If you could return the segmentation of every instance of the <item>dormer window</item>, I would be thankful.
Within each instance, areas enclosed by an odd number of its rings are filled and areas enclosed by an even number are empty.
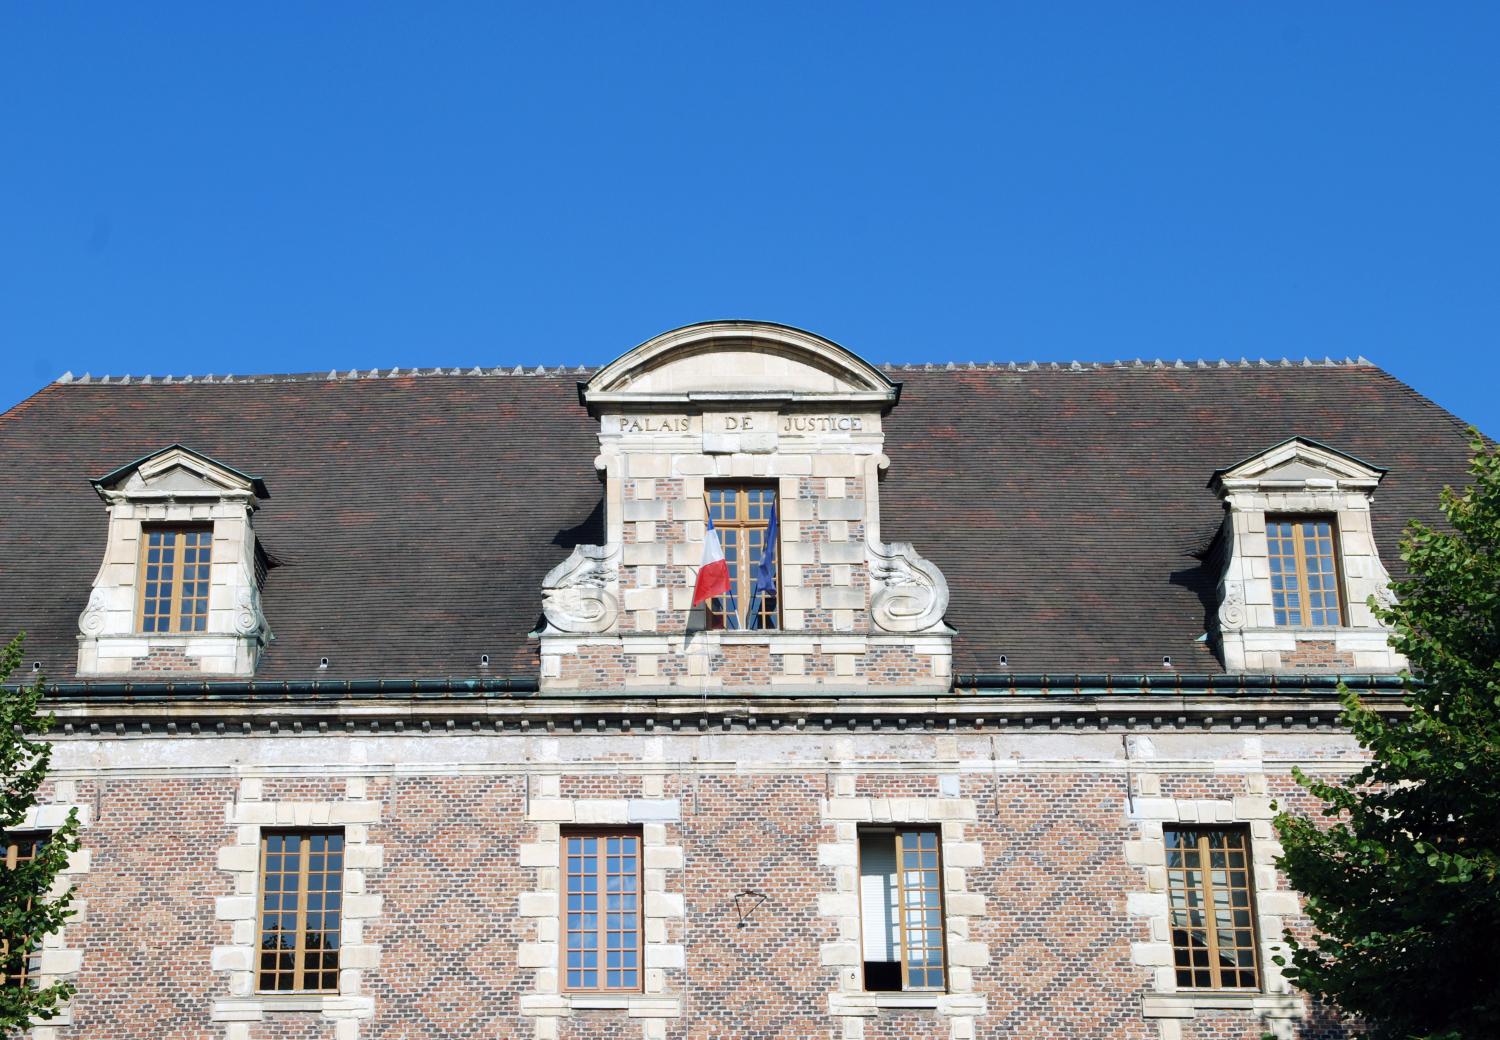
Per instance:
[[[1368,607],[1370,598],[1389,601],[1389,577],[1379,557],[1370,519],[1373,496],[1385,471],[1329,446],[1294,437],[1214,474],[1211,485],[1223,497],[1226,511],[1220,542],[1224,551],[1215,636],[1227,671],[1259,673],[1310,672],[1337,673],[1398,671],[1405,662],[1388,645],[1388,634]]]
[[[1275,624],[1284,627],[1336,627],[1341,625],[1340,582],[1336,548],[1335,519],[1328,517],[1303,517],[1281,516],[1266,518],[1267,556]]]
[[[100,568],[79,621],[78,673],[82,676],[118,675],[160,680],[218,676],[252,677],[270,635],[259,601],[265,560],[257,545],[251,520],[260,500],[269,497],[261,480],[176,444],[124,466],[92,482],[109,512],[108,535]]]
[[[952,686],[952,631],[943,621],[949,598],[945,578],[908,543],[881,539],[880,478],[892,461],[885,455],[884,419],[899,400],[901,386],[841,346],[808,333],[767,323],[728,321],[691,326],[656,337],[599,370],[578,388],[581,400],[600,423],[595,467],[602,477],[601,545],[578,545],[543,578],[540,677],[544,691],[619,689],[807,692],[875,688],[893,692],[946,692]]]
[[[175,526],[151,524],[142,528],[140,628],[143,633],[202,632],[207,631],[213,530],[211,525]]]

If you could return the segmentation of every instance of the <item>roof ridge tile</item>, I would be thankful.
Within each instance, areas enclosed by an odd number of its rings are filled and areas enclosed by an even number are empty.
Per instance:
[[[410,378],[420,376],[465,377],[586,375],[594,370],[582,363],[575,366],[538,364],[533,367],[517,364],[513,366],[406,368],[394,366],[388,370],[351,368],[343,372],[335,368],[323,373],[267,373],[236,377],[232,375],[107,375],[95,376],[87,372],[76,376],[70,369],[54,379],[54,384],[105,386],[243,383],[251,384]],[[1094,372],[1129,369],[1212,370],[1238,368],[1312,368],[1377,367],[1363,355],[1335,358],[1328,354],[1318,359],[1306,354],[1299,359],[1287,358],[1205,358],[1085,360],[931,361],[891,363],[879,366],[894,371],[950,372],[971,371],[1040,372],[1045,371]]]

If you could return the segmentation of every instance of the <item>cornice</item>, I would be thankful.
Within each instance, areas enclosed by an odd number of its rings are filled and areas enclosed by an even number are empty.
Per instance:
[[[1162,730],[1335,730],[1341,727],[1336,677],[1306,677],[1294,685],[1276,676],[1208,677],[1221,680],[1217,686],[1172,684],[1163,676],[1131,676],[1111,687],[1083,683],[1092,676],[1008,676],[1010,685],[962,683],[944,695],[893,692],[829,695],[826,690],[759,695],[684,692],[677,690],[550,694],[524,689],[525,680],[395,682],[186,684],[69,684],[47,687],[47,708],[55,713],[57,736],[348,734],[714,731],[1030,731],[1119,732]],[[1371,705],[1399,710],[1400,689],[1383,676],[1348,677]]]

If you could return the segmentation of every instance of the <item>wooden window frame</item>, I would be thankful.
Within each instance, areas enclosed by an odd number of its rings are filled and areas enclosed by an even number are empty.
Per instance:
[[[946,993],[950,991],[951,969],[947,946],[947,918],[946,901],[943,889],[944,865],[941,826],[884,824],[858,827],[856,833],[856,880],[863,877],[863,835],[892,833],[894,837],[897,884],[896,904],[897,924],[901,954],[901,989],[894,992],[909,993]],[[940,942],[938,949],[941,957],[940,966],[945,984],[941,987],[913,987],[910,983],[907,929],[905,913],[907,887],[902,866],[904,851],[901,838],[903,832],[934,834],[936,841],[937,862],[935,872],[937,884]],[[864,932],[866,925],[863,904],[861,900],[858,905],[861,987],[863,992],[893,992],[888,990],[869,990],[864,976]]]
[[[1275,627],[1290,628],[1336,629],[1347,627],[1347,598],[1345,593],[1342,554],[1337,516],[1319,513],[1270,513],[1265,516],[1266,528],[1278,522],[1292,525],[1293,563],[1299,584],[1299,605],[1296,624],[1291,623],[1292,607],[1276,608],[1273,589],[1272,610],[1280,609],[1288,615],[1289,623]],[[1314,625],[1311,620],[1312,607],[1308,579],[1310,572],[1305,546],[1305,534],[1301,525],[1309,523],[1328,523],[1333,564],[1333,584],[1339,620],[1337,624]],[[1268,538],[1267,555],[1270,556]]]
[[[29,948],[25,956],[20,959],[19,970],[13,974],[10,970],[10,939],[0,937],[0,986],[17,987],[32,985],[38,972],[40,957],[40,944],[28,942]],[[13,869],[23,862],[29,862],[35,859],[38,851],[51,837],[52,832],[45,830],[22,830],[5,833],[3,837],[5,850],[4,869]],[[22,844],[30,846],[28,855],[20,855]]]
[[[1208,986],[1183,984],[1180,973],[1185,970],[1191,973],[1201,970],[1191,965],[1184,969],[1175,960],[1180,949],[1175,940],[1174,910],[1172,903],[1174,868],[1168,868],[1168,930],[1173,952],[1173,965],[1179,990],[1194,992],[1252,993],[1263,992],[1264,974],[1261,958],[1252,840],[1248,827],[1243,825],[1213,826],[1181,824],[1164,826],[1164,833],[1196,834],[1195,847],[1199,857],[1199,873],[1203,881],[1198,890],[1202,900],[1200,907],[1203,915],[1207,968],[1211,980]],[[1253,984],[1249,986],[1225,985],[1223,981],[1224,968],[1219,961],[1221,946],[1213,899],[1215,891],[1209,855],[1208,835],[1214,832],[1237,835],[1241,838],[1240,850],[1244,857],[1245,887],[1251,944]],[[1193,947],[1188,945],[1190,961]],[[1235,909],[1231,900],[1230,909]]]
[[[258,894],[255,963],[256,992],[263,994],[338,994],[342,964],[345,886],[344,881],[347,841],[344,827],[294,828],[262,828],[259,841]],[[276,836],[297,836],[305,841],[299,854],[295,942],[293,948],[292,987],[265,987],[266,970],[261,963],[265,948],[267,908],[265,904],[267,871],[268,839]],[[306,841],[315,836],[338,836],[341,840],[338,871],[340,900],[337,931],[339,940],[334,967],[307,968],[304,962],[309,951],[307,945],[308,881],[310,854]],[[305,986],[308,974],[321,975],[330,971],[334,974],[333,986]],[[271,972],[273,981],[284,974],[279,968]]]
[[[139,543],[136,600],[136,629],[142,634],[150,636],[167,636],[188,635],[206,631],[209,612],[206,604],[212,593],[212,559],[214,526],[211,522],[165,523],[142,523]],[[150,630],[146,629],[147,569],[151,566],[149,536],[156,532],[171,533],[174,556],[173,594],[168,601],[167,626]],[[200,616],[204,619],[204,629],[182,629],[183,616],[182,609],[186,584],[183,579],[184,555],[187,548],[183,537],[188,534],[201,534],[206,532],[209,536],[207,551],[209,555],[210,580],[209,597],[205,597],[205,609],[202,615],[193,614],[194,619]],[[162,615],[153,615],[159,620]]]
[[[712,515],[712,492],[734,491],[736,495],[735,506],[735,520],[713,521],[723,547],[724,532],[730,530],[739,531],[766,530],[769,526],[769,517],[762,520],[738,519],[748,517],[749,507],[748,491],[769,491],[778,520],[775,571],[776,608],[769,616],[762,610],[758,610],[763,619],[758,631],[780,630],[781,624],[783,583],[782,579],[783,555],[780,542],[781,510],[779,487],[775,482],[760,480],[714,480],[705,484],[705,509]],[[735,630],[728,627],[728,600],[732,597],[737,612],[745,612],[755,586],[755,574],[759,563],[750,566],[748,559],[738,559],[732,577],[731,597],[716,597],[707,604],[706,616],[709,628],[715,630]],[[741,630],[748,630],[750,616],[735,619]],[[746,538],[741,546],[737,540],[739,556],[748,557]]]
[[[627,994],[644,992],[645,970],[644,895],[644,831],[638,827],[564,827],[560,834],[560,913],[559,917],[560,985],[561,992],[581,994]],[[602,901],[607,892],[607,851],[602,847],[597,853],[597,895],[602,899],[596,911],[598,922],[595,930],[597,962],[592,970],[598,973],[599,985],[575,986],[569,984],[569,909],[570,881],[568,844],[569,838],[630,838],[636,842],[635,928],[637,961],[635,967],[636,983],[628,986],[609,986],[607,960],[608,910]]]

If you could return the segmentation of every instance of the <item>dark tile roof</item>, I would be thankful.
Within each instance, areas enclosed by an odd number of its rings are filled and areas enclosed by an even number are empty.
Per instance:
[[[105,548],[105,512],[88,481],[175,441],[264,479],[272,494],[256,516],[257,533],[272,562],[263,604],[276,636],[262,662],[263,679],[475,676],[486,652],[495,675],[534,675],[541,577],[576,544],[603,537],[594,425],[577,402],[579,370],[351,378],[300,377],[208,382],[54,383],[0,418],[0,634],[26,629],[29,655],[54,679],[74,678],[76,623]],[[1408,517],[1434,518],[1439,488],[1464,481],[1465,437],[1459,421],[1377,368],[1348,364],[1307,366],[898,367],[888,371],[906,386],[887,424],[890,467],[882,489],[883,537],[912,542],[949,577],[956,672],[998,672],[1001,653],[1016,672],[1156,672],[1166,654],[1182,672],[1220,669],[1201,637],[1212,607],[1216,575],[1201,561],[1220,525],[1222,506],[1207,484],[1212,472],[1293,435],[1306,436],[1390,470],[1375,503],[1375,528],[1386,565],[1399,574],[1396,540]]]

